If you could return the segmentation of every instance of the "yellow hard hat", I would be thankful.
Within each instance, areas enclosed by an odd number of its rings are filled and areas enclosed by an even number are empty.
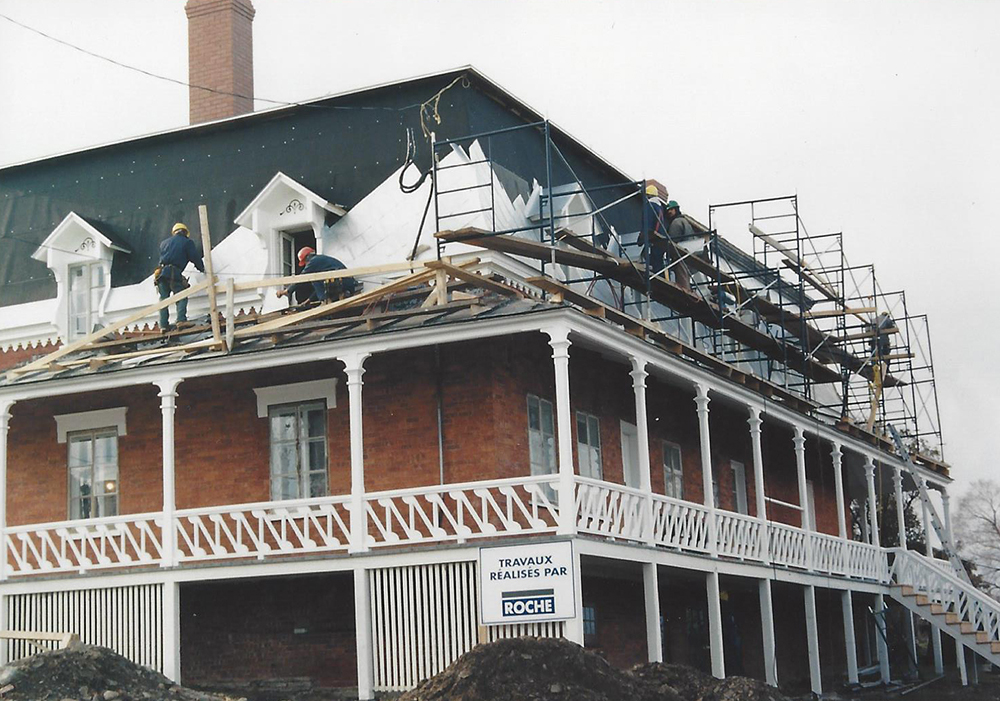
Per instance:
[[[658,196],[659,194],[658,188],[654,185],[650,184],[651,185],[647,185],[645,192],[647,196]]]
[[[188,227],[184,224],[178,221],[172,228],[172,235],[182,231],[185,236],[189,236],[190,234]]]

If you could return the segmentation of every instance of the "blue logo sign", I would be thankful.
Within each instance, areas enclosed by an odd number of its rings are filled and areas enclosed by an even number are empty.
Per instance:
[[[553,589],[531,590],[504,592],[502,596],[501,609],[503,617],[511,617],[547,615],[555,615],[555,598]]]

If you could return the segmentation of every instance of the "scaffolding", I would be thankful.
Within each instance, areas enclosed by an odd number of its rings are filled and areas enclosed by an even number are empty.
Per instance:
[[[802,221],[797,195],[714,204],[709,207],[707,227],[687,215],[696,235],[684,241],[650,239],[650,232],[663,210],[651,206],[644,181],[614,180],[590,167],[584,175],[578,158],[568,158],[547,120],[445,140],[432,139],[432,194],[438,258],[452,243],[466,243],[531,260],[542,273],[532,281],[538,288],[644,334],[654,329],[670,337],[682,354],[729,376],[754,378],[761,390],[800,399],[802,409],[891,446],[887,426],[897,426],[913,452],[938,463],[944,459],[927,315],[910,313],[904,292],[882,290],[872,265],[850,265],[845,254],[842,233],[810,234]],[[719,233],[741,216],[750,234],[749,253]],[[521,222],[497,213],[517,198],[524,205]],[[666,268],[654,271],[646,264],[655,245],[665,253]],[[477,206],[467,205],[469,192],[481,192]]]

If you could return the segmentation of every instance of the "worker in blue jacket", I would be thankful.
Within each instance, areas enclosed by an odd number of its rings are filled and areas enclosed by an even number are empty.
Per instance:
[[[157,287],[160,300],[164,300],[172,295],[182,291],[188,287],[188,282],[182,273],[190,262],[201,272],[205,271],[202,257],[194,243],[189,237],[190,233],[185,224],[178,222],[173,227],[170,237],[161,242],[159,265],[154,276],[154,281]],[[178,324],[187,323],[187,297],[176,302]],[[159,323],[161,331],[168,331],[172,328],[169,322],[169,308],[165,305],[160,311]]]
[[[292,284],[276,293],[279,298],[301,292],[310,291],[308,297],[302,301],[300,294],[295,296],[303,302],[324,301],[334,301],[354,294],[357,288],[357,281],[351,277],[347,277],[327,281],[321,280]],[[345,265],[334,257],[318,254],[310,247],[303,247],[298,253],[298,261],[301,268],[301,274],[307,274],[347,269]]]

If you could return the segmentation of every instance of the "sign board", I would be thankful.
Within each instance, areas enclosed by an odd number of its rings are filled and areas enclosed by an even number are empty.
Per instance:
[[[571,541],[554,543],[480,548],[479,555],[480,601],[480,622],[484,625],[543,622],[573,618],[576,614],[576,605],[573,551]]]

